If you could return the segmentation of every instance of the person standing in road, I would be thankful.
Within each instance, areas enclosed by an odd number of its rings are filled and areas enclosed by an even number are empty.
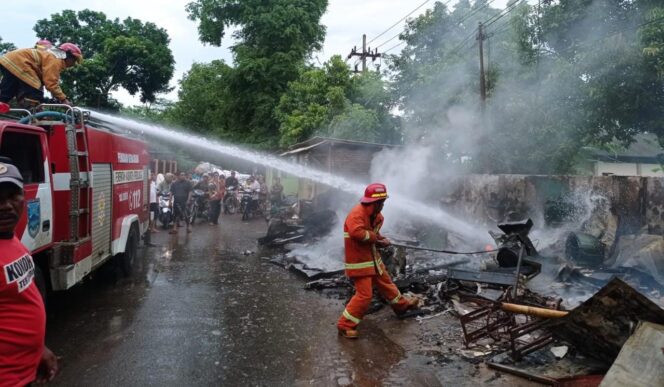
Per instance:
[[[58,372],[57,358],[45,345],[46,316],[42,296],[34,281],[35,265],[26,247],[21,244],[14,232],[24,210],[23,179],[17,168],[7,158],[0,158],[0,267],[2,271],[0,275],[0,386],[26,386],[33,382],[41,383],[53,380]]]
[[[225,192],[225,183],[224,179],[220,177],[218,172],[214,172],[211,187],[212,187],[209,200],[210,204],[209,219],[210,225],[218,225],[218,221],[221,211],[221,202],[224,196]]]
[[[280,206],[283,200],[283,192],[284,188],[282,184],[281,185],[280,177],[274,177],[274,181],[270,191],[271,204],[274,206]]]
[[[355,293],[343,312],[337,323],[339,334],[344,337],[354,339],[359,337],[357,327],[369,308],[373,295],[373,285],[383,297],[388,301],[396,314],[401,315],[410,309],[417,308],[418,300],[404,297],[392,281],[376,248],[390,246],[390,241],[379,233],[384,219],[381,213],[385,202],[388,197],[385,185],[378,183],[374,183],[366,187],[364,196],[356,206],[349,213],[344,224],[345,256],[345,273],[354,283]]]
[[[154,233],[159,232],[156,226],[157,218],[158,220],[159,208],[157,198],[157,188],[156,175],[154,172],[150,172],[150,189],[149,193],[150,217],[150,231]]]
[[[187,218],[187,208],[191,200],[192,184],[187,179],[185,172],[180,172],[178,178],[171,186],[171,192],[173,196],[173,208],[175,220],[173,223],[173,227],[170,233],[175,235],[177,232],[177,228],[181,220],[185,222],[187,234],[191,232],[190,225]]]

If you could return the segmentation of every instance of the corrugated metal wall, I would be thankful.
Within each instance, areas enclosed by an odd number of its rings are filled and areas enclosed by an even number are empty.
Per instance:
[[[112,205],[113,201],[112,192],[112,175],[111,164],[93,164],[92,169],[94,186],[93,187],[92,222],[92,241],[93,245],[92,254],[92,265],[94,266],[110,254],[111,248]]]

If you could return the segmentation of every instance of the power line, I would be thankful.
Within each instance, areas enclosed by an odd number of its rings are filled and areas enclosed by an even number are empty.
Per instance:
[[[407,43],[406,41],[403,41],[399,43],[395,45],[394,45],[391,47],[382,52],[382,54],[385,54],[390,51],[398,47]]]
[[[422,7],[429,2],[430,2],[430,0],[426,0],[410,12],[388,28],[372,39],[368,42],[366,43],[369,44],[376,40],[392,29],[398,25],[411,15]]]
[[[472,17],[473,16],[483,9],[487,7],[496,0],[490,0],[481,6],[470,11],[457,22],[457,24],[461,24]]]
[[[636,30],[645,26],[659,22],[664,21],[664,17],[660,17],[631,27],[621,29],[609,34],[599,38],[591,40],[581,42],[577,45],[569,47],[566,49],[558,51],[553,52],[560,53],[565,53],[570,51],[576,49],[583,47],[587,45],[599,42],[609,38],[627,31]]]
[[[376,47],[377,48],[379,48],[383,46],[401,35],[404,31],[400,31],[399,33],[393,36]]]
[[[502,18],[507,15],[512,11],[519,5],[523,2],[517,1],[515,1],[512,5],[508,6],[503,10],[486,21],[485,22],[485,27],[487,27],[493,24]]]
[[[405,28],[400,31],[400,32],[393,36],[388,39],[377,46],[375,47],[378,48],[379,48],[385,45],[389,42],[400,36],[404,31],[405,33]],[[445,5],[449,4],[452,0],[447,0],[447,1],[442,4]],[[375,38],[372,41],[377,39],[380,35]],[[408,16],[407,14],[406,18]],[[392,28],[391,26],[390,30]],[[371,42],[370,40],[369,44]]]

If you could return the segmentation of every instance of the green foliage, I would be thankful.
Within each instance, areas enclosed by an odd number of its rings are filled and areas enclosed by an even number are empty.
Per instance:
[[[413,141],[433,143],[440,149],[441,159],[458,162],[470,156],[476,171],[490,173],[566,173],[573,169],[576,156],[584,145],[602,144],[617,140],[627,145],[638,132],[662,133],[664,126],[664,19],[652,22],[662,17],[662,8],[654,8],[652,0],[560,0],[555,2],[544,1],[541,8],[522,2],[515,6],[508,16],[488,25],[484,49],[487,72],[488,98],[485,115],[480,113],[479,98],[478,50],[474,32],[477,22],[490,20],[499,10],[480,7],[485,2],[460,1],[452,11],[440,3],[409,23],[401,38],[408,43],[401,55],[393,57],[390,69],[394,77],[394,97],[405,114],[404,135]],[[472,17],[465,17],[474,9]]]
[[[10,42],[4,42],[0,36],[0,54],[2,54],[5,52],[11,51],[16,49],[16,46]]]
[[[185,74],[180,82],[179,99],[172,108],[166,110],[165,115],[167,120],[200,133],[215,134],[221,137],[230,137],[234,134],[232,122],[233,114],[229,109],[231,105],[232,95],[229,90],[229,82],[233,69],[221,60],[216,60],[208,64],[194,64],[190,70]]]
[[[170,40],[166,31],[152,23],[130,18],[121,21],[108,19],[104,13],[87,10],[78,11],[66,10],[58,14],[53,14],[50,19],[39,20],[34,28],[38,36],[51,40],[55,44],[70,41],[80,46],[86,59],[82,65],[71,68],[63,73],[63,88],[77,103],[93,107],[113,109],[119,109],[117,103],[110,99],[109,93],[121,87],[125,89],[132,95],[139,94],[142,102],[155,102],[157,94],[169,91],[168,83],[172,77],[174,69],[174,58],[168,46]]]
[[[197,0],[187,6],[190,18],[199,22],[198,28],[201,41],[219,46],[229,28],[238,28],[232,35],[238,41],[231,49],[234,55],[235,68],[228,75],[228,89],[233,97],[228,99],[226,109],[232,116],[228,119],[234,124],[225,129],[226,138],[239,138],[262,147],[272,147],[276,145],[279,133],[279,123],[274,112],[289,83],[298,77],[300,69],[312,51],[320,49],[324,39],[325,27],[320,24],[320,20],[327,7],[327,0],[275,0],[271,1],[255,0]]]
[[[305,140],[313,135],[329,136],[338,138],[376,142],[400,142],[400,137],[396,124],[389,113],[390,104],[390,96],[379,74],[366,72],[354,77],[340,56],[334,56],[320,68],[304,68],[298,79],[290,83],[288,89],[281,98],[277,111],[277,117],[280,123],[281,145],[286,146]]]

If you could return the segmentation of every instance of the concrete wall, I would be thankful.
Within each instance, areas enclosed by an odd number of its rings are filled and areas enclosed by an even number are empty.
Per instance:
[[[531,217],[540,228],[544,223],[554,227],[561,226],[560,222],[589,220],[599,211],[605,212],[607,216],[618,217],[618,235],[632,234],[642,232],[664,235],[664,178],[613,176],[535,176],[513,175],[473,175],[460,178],[450,184],[450,189],[442,198],[443,205],[467,217],[478,221],[485,226],[492,227],[500,222]],[[560,212],[564,213],[563,219],[556,219]]]

